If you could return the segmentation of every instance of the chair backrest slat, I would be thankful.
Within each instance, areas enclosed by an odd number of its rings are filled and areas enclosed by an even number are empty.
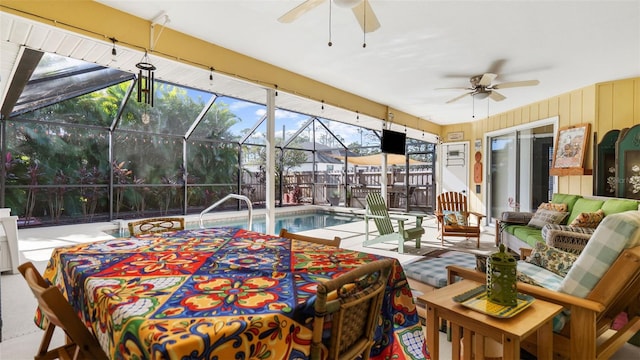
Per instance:
[[[366,200],[367,204],[367,211],[371,214],[380,217],[378,218],[374,218],[374,222],[380,235],[392,234],[394,231],[393,225],[389,216],[386,204],[380,192],[370,192],[367,196]]]
[[[303,235],[289,232],[288,230],[283,228],[280,232],[279,236],[284,238],[291,239],[299,240],[313,243],[322,244],[337,247],[339,247],[341,242],[341,237],[335,236],[333,240]]]
[[[439,212],[450,211],[465,213],[468,211],[467,204],[467,197],[463,194],[456,192],[446,192],[438,195],[437,200],[437,208]]]
[[[172,231],[183,230],[185,227],[184,222],[184,218],[178,217],[163,217],[159,218],[151,218],[134,221],[128,223],[128,227],[129,231],[132,236],[144,234],[165,232],[168,231]]]
[[[316,300],[314,304],[315,313],[313,327],[313,335],[311,351],[311,359],[320,359],[326,318],[331,314],[331,323],[329,339],[324,338],[324,343],[328,349],[328,359],[354,359],[360,356],[364,359],[368,359],[373,345],[373,338],[381,311],[382,304],[386,287],[395,259],[381,259],[358,267],[336,278],[317,285]]]

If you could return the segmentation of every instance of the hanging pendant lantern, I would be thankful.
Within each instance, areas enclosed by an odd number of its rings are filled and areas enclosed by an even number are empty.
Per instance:
[[[490,301],[499,304],[507,306],[517,306],[516,269],[517,262],[514,257],[505,252],[505,248],[504,244],[500,244],[499,252],[490,255],[487,266],[487,296]]]
[[[157,68],[149,62],[147,53],[146,52],[141,62],[137,63],[136,66],[139,70],[138,80],[137,85],[137,101],[142,102],[151,106],[152,108],[154,105],[154,72]]]

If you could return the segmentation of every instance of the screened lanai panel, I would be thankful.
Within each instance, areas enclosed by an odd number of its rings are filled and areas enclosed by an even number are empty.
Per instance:
[[[88,221],[108,218],[108,188],[109,174],[108,151],[108,135],[105,129],[39,122],[7,120],[6,131],[7,152],[5,160],[6,177],[5,206],[11,208],[13,214],[18,215],[26,225],[39,224],[55,224],[65,221]]]
[[[154,87],[154,106],[137,101],[138,92],[137,85],[133,90],[130,98],[125,107],[118,125],[118,129],[142,131],[157,134],[167,134],[183,136],[196,120],[214,94],[181,86],[171,84],[156,80]]]
[[[188,177],[187,182],[188,204],[190,208],[196,207],[202,210],[230,193],[238,193],[238,162],[239,156],[238,152],[239,146],[235,143],[207,140],[188,140],[187,145],[187,163]],[[226,204],[215,211],[224,209]]]
[[[114,189],[113,204],[115,217],[126,218],[172,214],[179,214],[183,212],[184,188],[182,159],[183,149],[182,139],[176,136],[158,135],[135,132],[115,131],[113,137],[113,146],[114,160],[112,164],[114,175],[113,185]]]
[[[66,100],[32,111],[21,114],[15,119],[20,120],[30,120],[41,121],[64,124],[78,124],[108,128],[112,123],[117,114],[131,82],[125,82],[112,85],[107,88]]]
[[[228,97],[217,97],[214,102],[193,132],[191,138],[225,141],[238,143],[243,138],[266,111],[265,106]]]
[[[252,129],[255,128],[266,113],[266,106],[234,98],[222,96],[218,96],[199,124],[192,133],[191,138],[224,140],[225,141],[239,142],[246,137],[251,135]]]
[[[125,82],[129,87],[135,75],[120,70],[104,67],[92,63],[44,52],[38,64],[13,107],[11,116],[15,116],[30,110],[37,109],[85,94],[88,94],[97,90],[104,89],[115,84]],[[23,56],[27,56],[36,50],[25,50]],[[85,118],[86,123],[91,123],[92,118]],[[86,101],[90,97],[82,97]],[[12,84],[19,87],[19,84]]]

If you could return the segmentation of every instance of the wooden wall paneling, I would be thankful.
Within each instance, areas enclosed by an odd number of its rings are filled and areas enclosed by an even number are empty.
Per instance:
[[[613,119],[613,84],[609,83],[604,84],[597,85],[597,100],[596,104],[597,108],[598,123],[602,125],[599,131],[603,131],[605,129],[609,129],[614,128]]]
[[[513,127],[515,124],[515,116],[513,111],[506,113],[506,119],[505,128]]]
[[[634,83],[633,79],[616,81],[613,85],[612,104],[612,115],[613,123],[617,125],[617,126],[630,127],[634,125],[634,102],[633,104],[634,97],[633,95]]]
[[[518,111],[512,111],[513,117],[514,126],[523,124],[522,123],[522,116],[520,112]]]
[[[549,101],[542,101],[537,104],[537,106],[539,110],[539,115],[538,119],[543,119],[548,118],[550,117],[549,112]]]
[[[530,119],[534,120],[538,120],[541,119],[539,115],[539,108],[538,103],[536,103],[529,106]]]
[[[500,120],[500,129],[506,129],[507,127],[507,114],[505,113],[503,113],[499,115],[498,116]]]
[[[548,117],[556,116],[560,116],[559,107],[559,97],[553,97],[548,100]],[[560,122],[563,120],[561,119],[558,121]]]
[[[582,106],[582,96],[583,92],[580,90],[574,91],[569,94],[569,107],[570,115],[571,121],[570,119],[570,124],[577,124],[585,122],[583,117]]]
[[[530,112],[529,111],[529,107],[525,107],[521,108],[521,123],[524,124],[531,122]]]
[[[577,122],[573,122],[571,115],[571,94],[563,94],[558,97],[558,105],[559,119],[560,127],[566,126],[574,124],[577,124]]]

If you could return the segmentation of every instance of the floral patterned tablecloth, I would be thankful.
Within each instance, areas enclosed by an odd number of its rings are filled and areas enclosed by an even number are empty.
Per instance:
[[[313,302],[316,282],[335,277],[360,265],[381,258],[375,255],[271,236],[235,228],[222,227],[205,229],[178,231],[139,237],[121,238],[55,249],[44,276],[63,291],[86,324],[91,327],[111,359],[199,358],[214,359],[307,359],[310,349]],[[400,264],[396,261],[387,289],[371,359],[421,359],[427,357],[426,345],[411,292]]]

